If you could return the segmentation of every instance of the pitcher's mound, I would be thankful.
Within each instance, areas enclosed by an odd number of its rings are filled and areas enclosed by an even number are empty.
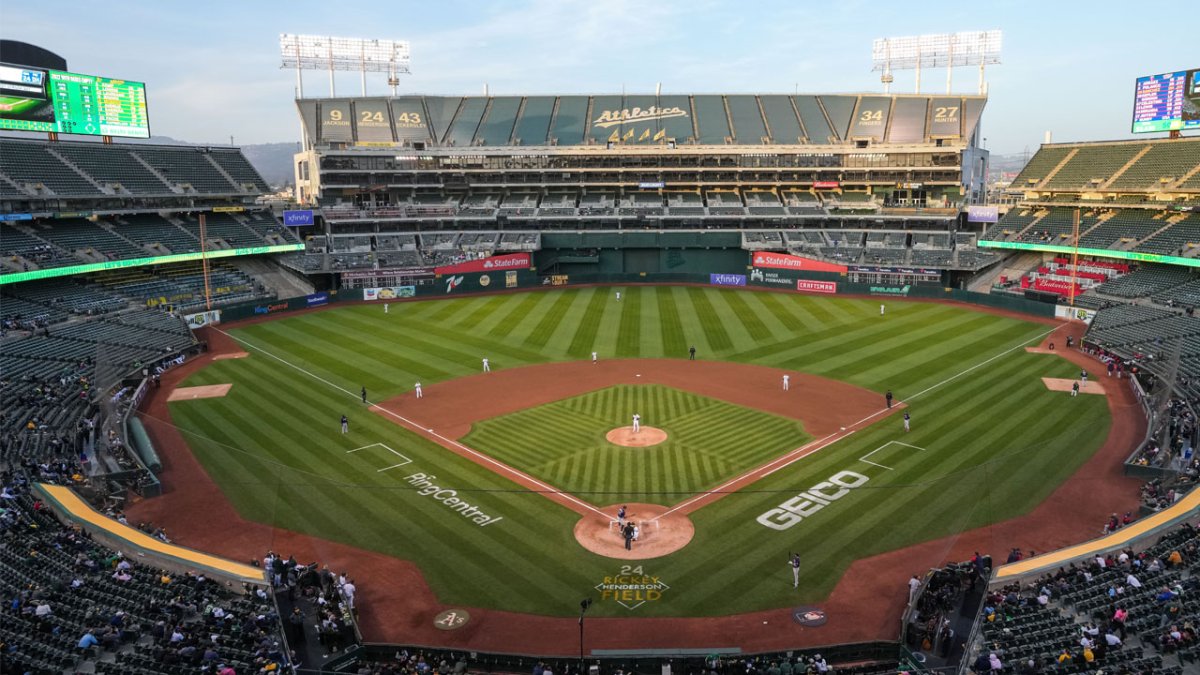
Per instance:
[[[659,444],[667,440],[668,436],[664,430],[647,426],[641,426],[639,431],[635,433],[632,426],[626,426],[613,429],[606,433],[606,439],[613,444],[626,447],[647,447]]]
[[[1052,391],[1071,392],[1074,383],[1078,380],[1059,378],[1051,378],[1043,377],[1042,380],[1047,388]],[[1089,381],[1081,385],[1080,393],[1084,394],[1105,395],[1105,389],[1100,383],[1093,381]]]
[[[171,392],[167,400],[171,402],[186,400],[223,397],[227,395],[233,384],[217,384],[215,385],[209,385],[177,388]]]
[[[596,515],[585,515],[575,526],[574,533],[577,540],[584,548],[596,554],[616,559],[637,560],[656,558],[675,552],[688,544],[695,534],[694,525],[687,516],[679,512],[663,515],[668,508],[659,504],[626,504],[626,521],[638,525],[638,539],[631,542],[631,549],[625,549],[625,541],[617,522],[618,505],[601,508],[607,517]]]

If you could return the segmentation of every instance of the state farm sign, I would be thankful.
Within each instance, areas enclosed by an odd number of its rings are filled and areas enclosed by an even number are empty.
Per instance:
[[[455,274],[471,272],[484,272],[528,268],[532,265],[530,253],[515,253],[472,260],[452,265],[435,268],[435,272],[440,275],[445,274]]]
[[[833,264],[805,257],[786,254],[766,252],[758,252],[753,255],[752,263],[753,267],[811,271],[846,273],[847,266]]]

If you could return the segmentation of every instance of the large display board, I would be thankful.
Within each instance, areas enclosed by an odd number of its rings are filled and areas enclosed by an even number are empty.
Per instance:
[[[144,83],[23,66],[0,64],[0,129],[138,138],[150,138],[145,87]]]
[[[1132,133],[1158,132],[1192,129],[1200,129],[1200,68],[1137,78],[1136,83],[1132,127]]]

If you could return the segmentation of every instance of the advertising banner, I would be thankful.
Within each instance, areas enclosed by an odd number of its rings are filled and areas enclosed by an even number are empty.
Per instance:
[[[212,310],[210,311],[202,312],[185,315],[183,316],[189,328],[193,330],[212,324],[220,324],[221,310]]]
[[[518,275],[517,271],[506,271],[505,274],[505,288],[514,288],[518,286]]]
[[[746,275],[740,274],[730,274],[710,273],[710,284],[714,285],[729,286],[743,286],[747,285],[747,279]]]
[[[825,294],[837,294],[837,282],[820,281],[801,279],[796,281],[796,290],[803,292]]]
[[[838,188],[840,185],[839,181],[814,181],[813,186],[814,188],[823,189],[827,189]]]
[[[758,268],[753,268],[749,276],[749,281],[754,284],[768,286],[778,286],[792,288],[796,279],[793,275],[783,274],[775,271]]]
[[[972,205],[967,207],[968,222],[987,223],[996,223],[998,220],[998,207],[994,206],[978,206]]]
[[[753,256],[752,263],[753,267],[810,271],[843,273],[847,271],[847,266],[833,264],[809,258],[786,254],[766,252],[756,252]]]
[[[363,292],[363,299],[367,301],[386,300],[415,297],[416,293],[416,286],[400,286],[394,287],[364,288]]]
[[[898,286],[872,285],[868,288],[871,295],[881,295],[904,296],[908,295],[911,287],[908,285]]]
[[[542,285],[559,286],[564,286],[568,284],[569,279],[569,275],[551,275],[542,278]]]
[[[240,213],[245,211],[245,208],[241,206],[217,206],[212,208],[212,213]]]
[[[930,276],[940,277],[942,273],[941,269],[926,268],[886,267],[872,266],[850,266],[848,272],[857,273],[900,274]]]
[[[329,300],[329,296],[328,293],[323,292],[307,295],[305,298],[307,307],[313,307],[328,304]]]
[[[471,272],[483,272],[512,270],[532,267],[532,259],[530,253],[515,253],[488,257],[435,268],[436,274],[457,274]]]
[[[1097,312],[1093,310],[1076,307],[1072,307],[1065,305],[1056,305],[1055,310],[1055,314],[1057,318],[1076,320],[1090,324]]]
[[[285,210],[283,213],[283,224],[286,226],[291,226],[314,225],[314,216],[312,210]]]
[[[378,269],[351,271],[341,272],[341,279],[348,280],[371,278],[398,277],[431,277],[435,274],[433,268],[385,268],[383,269]]]

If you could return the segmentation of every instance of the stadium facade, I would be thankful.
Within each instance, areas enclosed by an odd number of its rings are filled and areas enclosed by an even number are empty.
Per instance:
[[[891,95],[682,94],[459,97],[419,96],[297,100],[304,148],[295,158],[297,197],[322,209],[326,226],[313,228],[308,255],[291,262],[304,272],[342,274],[341,283],[385,286],[412,281],[383,273],[364,280],[362,270],[405,270],[429,264],[414,253],[451,237],[467,237],[463,250],[489,252],[535,249],[538,271],[547,274],[655,274],[677,269],[680,255],[694,271],[744,272],[750,250],[789,252],[836,262],[874,280],[951,282],[954,270],[970,272],[995,262],[996,256],[975,250],[973,231],[963,229],[962,205],[980,200],[985,192],[988,153],[980,147],[980,122],[985,96]]]

